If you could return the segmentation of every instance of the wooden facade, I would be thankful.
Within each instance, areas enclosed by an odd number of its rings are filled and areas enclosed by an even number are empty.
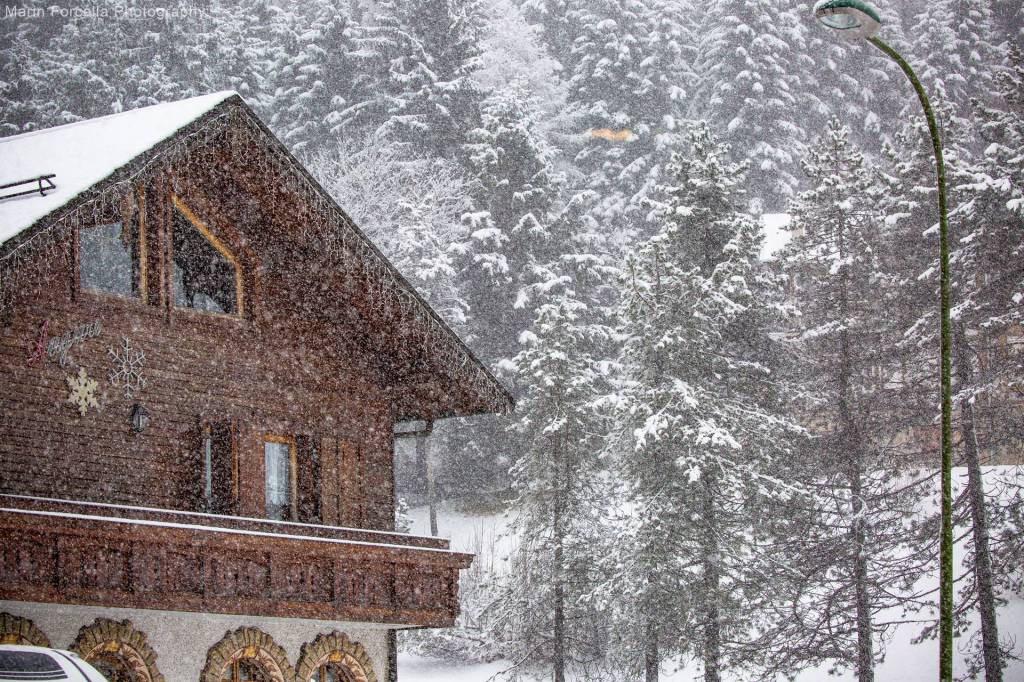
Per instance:
[[[450,551],[446,541],[395,534],[393,438],[395,423],[511,409],[507,393],[235,95],[0,246],[0,534],[0,600],[419,626],[450,626],[458,612],[458,572],[472,557]],[[182,225],[234,275],[233,300],[222,301],[224,313],[181,304],[182,279],[174,252]],[[83,234],[104,223],[120,224],[122,240],[132,239],[132,291],[124,295],[96,292],[83,284]],[[289,502],[271,513],[271,485]]]

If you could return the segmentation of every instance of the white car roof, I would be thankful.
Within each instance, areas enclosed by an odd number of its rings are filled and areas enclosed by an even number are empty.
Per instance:
[[[0,645],[0,682],[107,682],[101,673],[73,652],[49,648],[20,645]]]

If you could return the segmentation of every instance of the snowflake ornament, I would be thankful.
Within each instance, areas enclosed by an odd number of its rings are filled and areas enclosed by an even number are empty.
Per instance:
[[[142,367],[145,361],[144,352],[133,347],[127,337],[122,337],[122,347],[118,350],[108,347],[108,353],[116,368],[109,375],[109,382],[116,387],[122,387],[125,399],[131,400],[135,393],[142,390],[146,385]]]
[[[70,390],[68,402],[74,404],[79,411],[80,415],[84,416],[90,407],[94,408],[98,408],[99,404],[95,396],[98,386],[98,382],[87,375],[84,368],[80,368],[77,376],[65,377]]]

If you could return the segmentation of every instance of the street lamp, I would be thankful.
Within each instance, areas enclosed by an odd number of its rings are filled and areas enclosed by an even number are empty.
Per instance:
[[[938,203],[940,222],[940,266],[941,356],[940,369],[942,430],[941,435],[942,464],[941,481],[940,604],[940,682],[952,682],[953,623],[952,496],[951,492],[952,436],[950,285],[947,208],[943,151],[934,113],[923,87],[910,66],[897,51],[876,36],[882,23],[879,12],[871,3],[860,0],[819,0],[814,7],[815,16],[826,26],[849,38],[864,38],[897,63],[913,85],[925,113],[932,140],[937,173]]]

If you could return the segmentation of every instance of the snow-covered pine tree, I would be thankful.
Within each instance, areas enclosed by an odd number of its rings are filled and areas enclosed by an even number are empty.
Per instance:
[[[1005,212],[994,208],[977,181],[984,142],[970,106],[971,97],[988,103],[1001,99],[993,87],[1000,71],[1002,48],[989,40],[995,32],[991,4],[942,1],[929,3],[915,27],[912,49],[942,125],[954,266],[954,367],[957,446],[969,474],[967,494],[957,501],[964,516],[969,515],[971,528],[969,568],[974,579],[965,583],[957,602],[956,631],[964,632],[976,607],[982,621],[975,660],[983,664],[988,682],[1000,682],[1001,669],[992,556],[988,546],[991,505],[986,503],[980,458],[995,447],[992,428],[982,426],[1002,410],[988,409],[995,396],[984,375],[993,363],[977,360],[985,354],[984,347],[1000,338],[985,314],[982,291],[995,270],[1004,270],[1005,241],[997,234],[1005,228]],[[905,347],[917,346],[916,371],[906,373],[908,387],[916,385],[918,404],[930,405],[932,414],[920,413],[922,424],[934,420],[938,314],[938,251],[934,164],[930,138],[916,109],[911,126],[897,137],[895,184],[885,203],[891,207],[903,201],[904,207],[889,208],[892,227],[891,263],[900,276]],[[935,628],[926,628],[925,635],[935,635]]]
[[[806,52],[795,55],[803,76],[801,94],[810,103],[800,124],[805,131],[819,131],[826,128],[831,119],[838,116],[851,127],[851,140],[869,156],[881,153],[879,143],[890,141],[894,132],[890,122],[899,120],[904,108],[905,99],[890,96],[891,88],[902,76],[896,71],[890,58],[864,41],[836,40],[835,31],[810,18],[809,12],[800,16],[810,23],[807,32]],[[882,15],[885,41],[903,53],[909,53],[909,45],[903,34],[903,23],[899,14],[909,8],[904,3],[887,3],[878,7]]]
[[[710,5],[695,29],[703,46],[694,63],[694,82],[688,97],[687,118],[709,121],[714,129],[725,131],[725,138],[750,161],[749,183],[755,208],[777,209],[783,207],[799,186],[798,163],[807,142],[802,115],[806,90],[802,86],[801,74],[806,66],[803,56],[809,54],[806,44],[807,16],[796,16],[798,9],[781,0],[720,0]]]
[[[423,154],[461,161],[467,133],[479,125],[479,106],[484,94],[471,76],[479,66],[479,46],[482,18],[478,0],[426,0],[419,2],[381,0],[372,19],[364,22],[356,39],[359,76],[355,82],[352,103],[341,116],[349,128],[356,127],[412,145]]]
[[[521,4],[528,20],[540,27],[541,35],[550,52],[557,60],[562,61],[568,55],[577,34],[577,28],[570,19],[569,15],[578,0],[526,0]]]
[[[321,0],[303,4],[301,12],[281,15],[274,28],[272,37],[276,52],[271,69],[273,80],[270,90],[272,97],[269,125],[292,152],[307,161],[320,150],[337,148],[331,143],[341,134],[342,112],[348,107],[351,85],[355,75],[352,55],[354,28],[348,15],[338,7],[338,3]]]
[[[265,0],[212,1],[200,12],[185,13],[169,21],[159,16],[118,18],[124,4],[106,0],[94,4],[111,17],[102,32],[95,30],[96,19],[86,15],[68,17],[46,11],[47,3],[33,0],[25,5],[44,10],[43,20],[4,22],[0,37],[0,133],[14,133],[34,127],[46,127],[221,90],[237,90],[266,121],[273,117],[272,71],[284,61],[283,45],[277,44],[279,27],[293,16]],[[182,9],[195,7],[182,3]]]
[[[203,47],[210,26],[201,18],[183,17],[180,21],[168,22],[156,17],[114,19],[105,23],[102,40],[95,28],[96,19],[86,15],[68,16],[49,12],[47,2],[29,1],[22,6],[43,12],[41,19],[4,21],[0,36],[0,133],[11,134],[34,128],[47,127],[204,93],[210,90],[203,77],[202,63]],[[117,17],[122,5],[109,0],[95,3],[97,11]]]
[[[777,613],[762,628],[763,665],[768,673],[791,673],[803,667],[829,662],[833,671],[853,668],[859,682],[871,682],[895,620],[879,616],[884,609],[914,606],[914,583],[928,571],[931,554],[919,546],[919,504],[926,490],[920,479],[900,465],[901,433],[889,423],[898,406],[899,365],[892,362],[893,332],[887,325],[895,289],[892,276],[882,268],[882,217],[876,207],[881,189],[878,176],[850,144],[848,131],[835,119],[815,144],[802,165],[814,188],[800,194],[792,206],[794,238],[783,256],[784,270],[792,283],[793,299],[800,311],[797,333],[802,350],[792,367],[806,394],[797,404],[801,419],[814,436],[801,463],[791,473],[811,492],[809,497],[771,514],[779,522],[774,583]]]
[[[1022,401],[1019,389],[1024,343],[1020,330],[1024,317],[1024,245],[1020,237],[1024,230],[1024,203],[1020,181],[1024,180],[1024,129],[1019,118],[1024,107],[1024,70],[1019,51],[1013,50],[1014,67],[994,77],[1000,86],[987,100],[1003,102],[999,109],[985,106],[976,100],[982,122],[981,137],[987,146],[982,158],[958,170],[954,182],[959,203],[953,214],[955,240],[953,252],[956,316],[955,366],[963,461],[968,470],[968,506],[972,531],[967,565],[974,577],[960,590],[958,610],[963,626],[976,607],[982,627],[968,660],[970,676],[984,671],[986,682],[1000,682],[1007,658],[1013,655],[1012,642],[1000,641],[996,612],[999,588],[1016,569],[1006,563],[1006,541],[999,541],[993,553],[992,538],[1013,536],[1014,504],[1019,504],[1021,482],[1013,478],[997,483],[999,503],[992,497],[993,481],[984,482],[980,463],[1020,449],[1024,439],[1014,415]]]
[[[458,264],[467,235],[460,218],[469,207],[467,200],[469,189],[460,168],[455,163],[410,155],[409,146],[378,140],[362,149],[339,146],[322,152],[311,161],[310,169],[327,190],[447,322],[458,330],[465,325],[468,306],[458,285]]]
[[[462,216],[466,242],[460,245],[457,261],[458,285],[468,306],[466,336],[479,357],[518,393],[516,373],[512,369],[511,358],[519,351],[517,340],[535,318],[535,309],[520,299],[520,292],[532,282],[537,266],[552,261],[565,244],[556,244],[551,225],[561,180],[552,172],[553,152],[540,137],[536,128],[536,106],[521,88],[494,93],[483,105],[481,127],[469,133],[467,171],[473,182],[468,187],[472,208]],[[508,418],[471,419],[453,431],[438,474],[444,488],[454,495],[490,491],[508,486],[508,469],[514,457],[504,432],[508,427]]]
[[[638,246],[624,273],[622,380],[614,398],[617,416],[615,443],[629,514],[609,567],[611,576],[602,591],[612,603],[618,594],[632,603],[617,610],[628,616],[615,626],[634,668],[642,669],[648,682],[658,679],[660,662],[690,643],[703,665],[705,681],[718,682],[725,668],[747,662],[743,642],[756,615],[744,605],[766,586],[756,580],[756,553],[749,547],[755,512],[766,500],[791,498],[793,489],[778,473],[801,429],[784,415],[783,390],[775,372],[779,349],[771,333],[781,328],[778,281],[759,261],[761,238],[757,222],[740,208],[745,165],[730,162],[726,146],[701,122],[689,134],[689,149],[674,155],[652,211],[661,230]]]
[[[679,70],[684,42],[680,26],[682,9],[678,4],[652,0],[600,0],[596,2],[576,2],[569,5],[566,19],[575,34],[569,53],[562,56],[568,88],[568,105],[575,114],[574,166],[580,172],[582,185],[595,196],[592,213],[603,225],[611,245],[621,248],[643,231],[644,210],[640,200],[651,179],[656,177],[678,135],[680,102],[683,95]]]
[[[495,606],[495,635],[505,641],[505,655],[519,667],[550,670],[555,682],[564,682],[568,672],[602,664],[604,623],[592,605],[585,600],[594,579],[597,522],[602,512],[599,457],[605,426],[594,406],[599,397],[607,393],[606,359],[610,353],[611,331],[606,319],[606,289],[613,276],[601,256],[587,249],[580,208],[570,203],[554,228],[568,248],[554,261],[535,268],[535,282],[524,292],[535,312],[534,323],[519,337],[523,348],[514,360],[523,388],[513,432],[520,453],[510,472],[516,494],[513,528],[519,547],[512,559],[512,568]]]
[[[518,350],[516,340],[534,319],[533,308],[517,304],[519,291],[527,285],[535,266],[551,262],[563,245],[555,244],[550,224],[559,189],[559,178],[552,168],[554,152],[538,134],[536,106],[522,89],[515,88],[492,95],[482,106],[482,125],[470,133],[468,169],[473,179],[473,212],[463,218],[471,225],[462,268],[463,284],[473,315],[473,346],[485,361],[497,366],[510,359]]]
[[[511,88],[525,90],[529,97],[536,99],[539,107],[546,115],[555,119],[564,107],[564,89],[559,75],[560,65],[547,51],[538,26],[528,23],[522,8],[517,0],[481,0],[485,21],[480,42],[481,51],[480,68],[472,75],[485,92],[491,93]]]

